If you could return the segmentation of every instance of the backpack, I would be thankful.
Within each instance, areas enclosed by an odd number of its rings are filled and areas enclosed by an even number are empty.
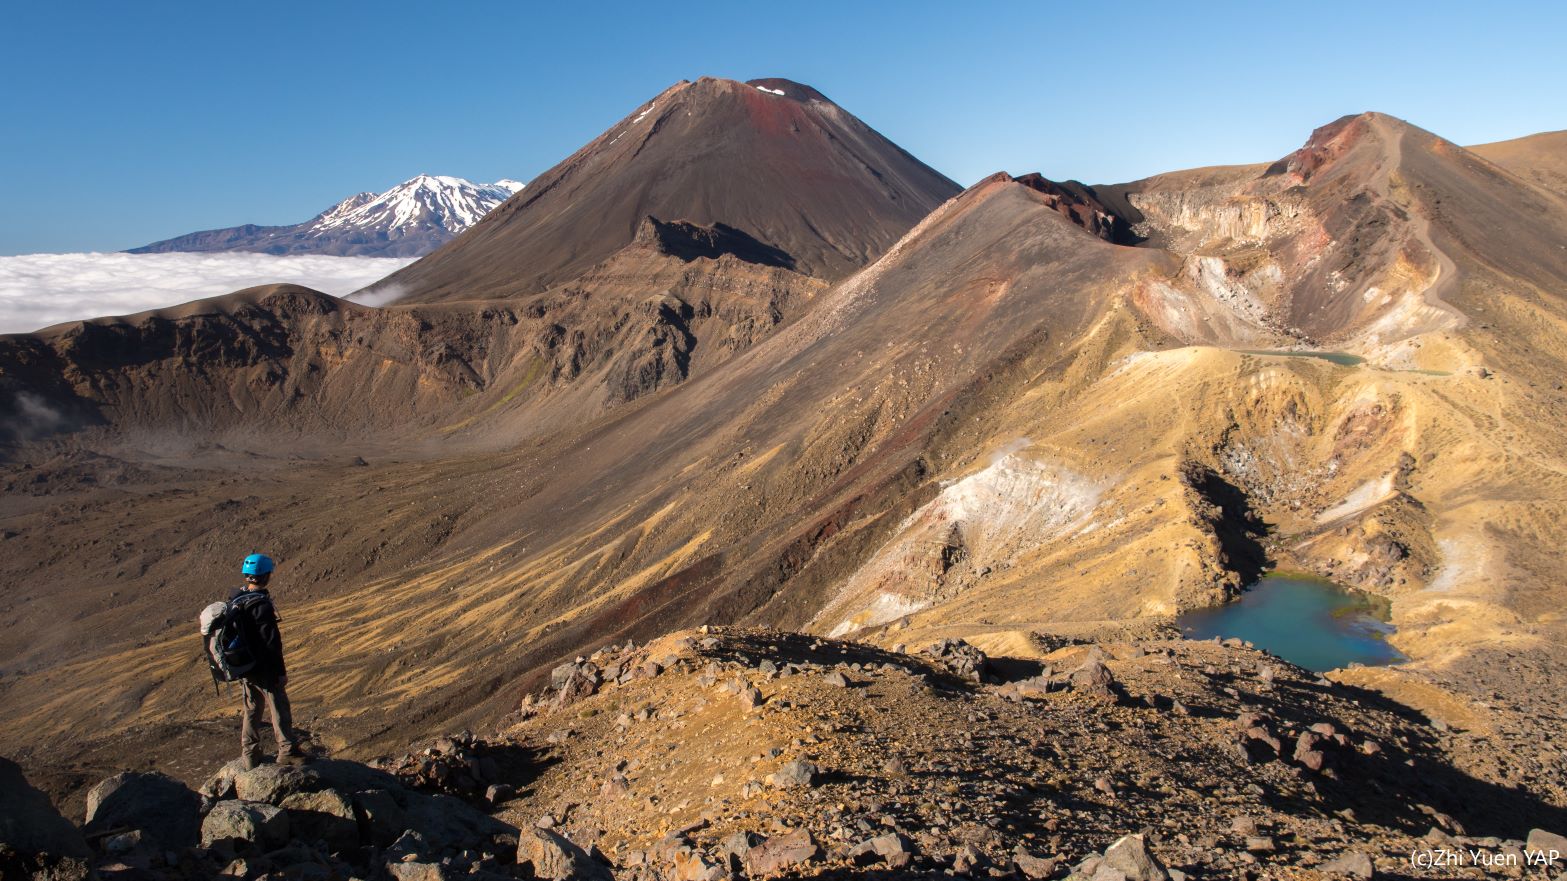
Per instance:
[[[253,607],[269,600],[264,593],[247,591],[227,603],[214,603],[205,608],[199,617],[204,653],[215,682],[232,682],[245,678],[258,665],[258,659],[250,643],[248,619]]]

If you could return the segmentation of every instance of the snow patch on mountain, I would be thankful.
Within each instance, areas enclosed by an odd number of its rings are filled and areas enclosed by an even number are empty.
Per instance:
[[[257,252],[281,255],[315,254],[341,256],[416,257],[433,251],[482,219],[487,213],[522,189],[523,183],[506,178],[492,183],[476,183],[456,177],[421,174],[382,193],[362,192],[346,198],[306,222],[288,226],[246,226],[197,232],[133,249],[129,253],[197,252]]]
[[[392,231],[422,230],[432,226],[453,233],[458,233],[477,222],[488,212],[522,188],[516,181],[505,180],[490,184],[477,184],[461,178],[445,176],[420,175],[379,195],[361,194],[349,198],[316,218],[310,225],[321,233],[346,227]]]

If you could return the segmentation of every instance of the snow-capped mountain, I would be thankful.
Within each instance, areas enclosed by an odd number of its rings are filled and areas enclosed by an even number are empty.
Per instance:
[[[473,224],[524,186],[521,182],[505,179],[492,183],[476,183],[450,176],[420,175],[383,193],[361,193],[350,196],[305,223],[286,226],[243,226],[197,232],[132,249],[130,253],[244,251],[277,254],[309,254],[398,257],[421,256],[439,247]]]

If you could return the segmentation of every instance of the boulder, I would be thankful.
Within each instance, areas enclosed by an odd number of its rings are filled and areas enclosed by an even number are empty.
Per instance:
[[[14,877],[45,877],[61,879],[87,878],[90,851],[83,836],[71,822],[58,813],[47,796],[30,785],[18,764],[0,757],[0,846],[0,875],[7,879]]]
[[[908,866],[913,856],[906,841],[897,833],[889,833],[864,840],[849,850],[849,858],[860,865],[868,865],[879,861],[891,868],[902,868]]]
[[[115,829],[140,830],[144,844],[158,851],[173,850],[196,845],[201,827],[201,797],[180,782],[163,774],[127,772],[115,775],[99,782],[88,792],[84,832],[87,836],[97,836]]]
[[[1114,697],[1118,685],[1107,665],[1097,656],[1092,656],[1069,674],[1067,678],[1073,690],[1100,697]]]
[[[432,849],[427,841],[416,830],[408,829],[398,836],[388,848],[387,853],[402,860],[409,861],[431,854]]]
[[[959,847],[953,856],[952,867],[952,874],[964,876],[978,876],[988,867],[988,861],[983,853],[970,844],[966,843]]]
[[[261,764],[251,770],[242,770],[233,777],[234,798],[241,801],[277,804],[286,796],[298,792],[312,791],[322,787],[320,773],[313,767],[273,764]]]
[[[316,876],[320,874],[320,870],[326,870],[329,858],[319,851],[301,841],[296,837],[288,845],[266,853],[265,858],[275,866],[283,867],[281,875],[290,881],[302,875]]]
[[[847,688],[850,683],[846,676],[842,673],[838,671],[833,671],[824,676],[823,680],[827,685],[840,688]]]
[[[765,782],[770,786],[777,788],[798,788],[812,785],[820,771],[812,762],[797,759],[784,763],[775,773],[767,775]]]
[[[588,853],[566,838],[550,830],[531,828],[520,832],[517,856],[517,868],[532,872],[531,877],[551,881],[614,881],[608,868],[594,860]]]
[[[1047,675],[1038,675],[1009,683],[998,689],[998,694],[1002,697],[1015,702],[1027,699],[1041,699],[1057,688]]]
[[[583,658],[578,658],[569,662],[563,663],[550,671],[550,687],[557,691],[561,690],[575,676],[588,676],[589,669],[594,673],[599,673],[599,669],[594,663],[584,662]]]
[[[747,872],[754,877],[768,875],[815,860],[819,855],[819,850],[807,829],[798,829],[785,835],[776,836],[750,848],[745,857]]]
[[[313,792],[298,792],[284,797],[279,806],[288,811],[290,828],[294,837],[310,842],[322,841],[332,853],[348,853],[360,846],[359,824],[352,804],[348,797],[334,790],[327,789]]]
[[[1274,840],[1271,836],[1251,836],[1245,838],[1245,850],[1253,854],[1270,853],[1276,851],[1276,844]]]
[[[1325,875],[1331,877],[1346,877],[1365,881],[1374,877],[1374,867],[1370,856],[1366,853],[1357,851],[1345,853],[1332,860],[1323,863],[1320,867],[1320,871]]]
[[[1558,856],[1558,861],[1567,855],[1567,836],[1547,831],[1543,829],[1536,828],[1529,831],[1525,845],[1527,851],[1548,853],[1554,850]]]
[[[234,782],[235,778],[245,771],[243,761],[236,759],[228,762],[204,782],[197,791],[209,801],[219,801],[232,800],[236,798]]]
[[[128,831],[110,835],[101,839],[98,846],[104,854],[122,860],[135,854],[146,850],[149,840],[140,829],[132,829]]]
[[[290,837],[289,816],[283,809],[265,803],[230,800],[215,803],[201,825],[200,846],[209,848],[220,844],[253,846],[263,851],[279,847],[287,843]]]
[[[983,651],[960,639],[947,638],[926,648],[923,653],[930,656],[951,672],[961,678],[975,682],[983,682],[989,671],[988,658]]]
[[[219,879],[239,881],[260,876],[271,870],[272,866],[269,860],[264,857],[240,857],[229,861],[219,875]]]
[[[1143,835],[1126,835],[1117,840],[1105,850],[1102,864],[1123,874],[1128,881],[1168,881],[1169,876],[1162,864],[1148,851]]]
[[[408,827],[418,830],[433,849],[438,851],[448,848],[481,850],[494,835],[516,834],[517,829],[477,810],[461,800],[451,796],[419,793],[408,793],[404,811]]]
[[[717,863],[709,861],[704,854],[685,846],[672,854],[672,871],[667,874],[669,881],[715,881],[726,876],[723,867]]]
[[[558,710],[592,695],[596,692],[602,679],[597,666],[590,663],[585,662],[580,664],[564,665],[552,671],[552,684],[556,682],[556,673],[561,674],[559,681],[555,686],[557,693],[552,705]]]
[[[386,864],[387,874],[396,881],[451,881],[459,876],[449,872],[445,866],[437,863],[414,861],[406,862],[390,862]]]
[[[1042,858],[1031,854],[1019,847],[1013,854],[1013,861],[1018,870],[1024,877],[1033,881],[1050,878],[1057,872],[1058,862],[1055,858]]]
[[[745,831],[736,831],[725,838],[718,847],[718,853],[723,859],[732,875],[743,870],[747,856],[752,846],[762,840]]]
[[[353,800],[359,815],[363,817],[370,844],[379,847],[389,847],[409,826],[402,806],[392,791],[381,789],[373,789],[355,793]]]
[[[1317,747],[1323,743],[1323,735],[1318,734],[1314,731],[1302,731],[1300,736],[1294,742],[1294,759],[1298,765],[1313,771],[1321,771],[1327,760],[1327,755]]]

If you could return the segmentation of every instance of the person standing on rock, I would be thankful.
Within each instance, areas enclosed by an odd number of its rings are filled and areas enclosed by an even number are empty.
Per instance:
[[[255,658],[255,666],[241,679],[243,704],[241,745],[243,765],[251,769],[261,762],[260,730],[264,708],[270,717],[276,741],[278,763],[302,764],[306,757],[299,747],[292,726],[290,703],[286,693],[287,673],[277,614],[267,587],[275,566],[271,558],[264,554],[254,553],[245,558],[242,567],[245,584],[230,595],[229,608],[239,615],[245,639]]]

